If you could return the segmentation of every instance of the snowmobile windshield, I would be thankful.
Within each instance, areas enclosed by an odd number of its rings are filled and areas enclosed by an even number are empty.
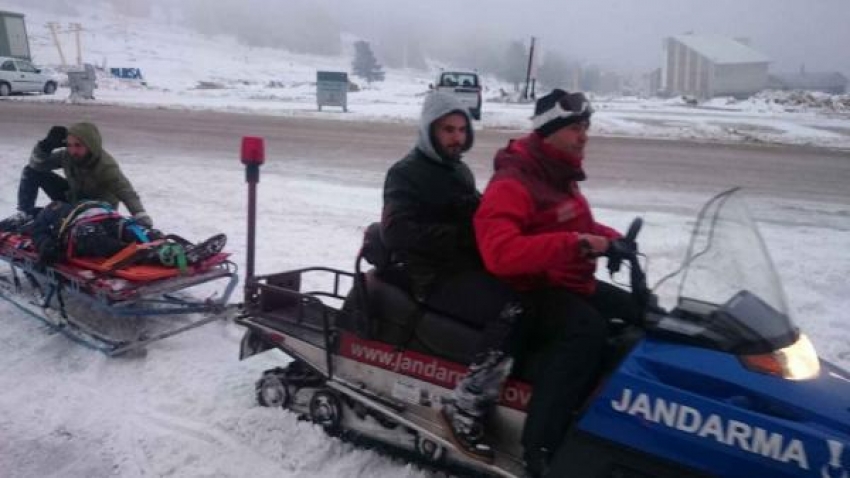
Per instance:
[[[795,342],[799,334],[790,317],[782,287],[763,240],[747,208],[742,195],[736,188],[717,195],[706,203],[698,217],[680,273],[677,308],[684,318],[690,318],[707,328],[707,337],[712,338],[712,346],[737,353],[764,353],[784,347]]]

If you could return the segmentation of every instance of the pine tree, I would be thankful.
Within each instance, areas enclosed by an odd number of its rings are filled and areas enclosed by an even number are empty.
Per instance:
[[[385,76],[381,66],[377,61],[368,42],[360,40],[354,43],[355,51],[355,56],[352,65],[353,74],[364,79],[370,83],[377,81],[383,81]]]

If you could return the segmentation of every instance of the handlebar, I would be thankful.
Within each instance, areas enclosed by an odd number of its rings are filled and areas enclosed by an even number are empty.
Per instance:
[[[608,258],[608,270],[611,275],[618,273],[624,261],[628,262],[630,267],[630,278],[632,295],[641,308],[645,310],[657,308],[656,300],[646,282],[646,276],[638,259],[639,251],[636,239],[643,225],[643,218],[635,217],[624,236],[611,242],[609,248],[604,255]]]
[[[609,273],[614,274],[619,272],[623,260],[628,260],[632,257],[636,258],[638,250],[636,239],[642,227],[643,221],[641,217],[636,217],[632,222],[625,236],[617,240],[611,241],[609,248],[605,254],[608,258],[608,267]]]

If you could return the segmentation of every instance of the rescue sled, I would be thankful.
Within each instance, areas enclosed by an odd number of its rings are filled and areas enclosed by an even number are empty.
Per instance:
[[[228,260],[229,254],[223,252],[213,255],[198,263],[182,269],[157,265],[111,263],[109,258],[70,257],[65,261],[48,266],[39,264],[37,252],[29,236],[12,232],[0,232],[0,260],[8,264],[8,270],[0,275],[0,296],[31,316],[39,319],[51,329],[62,333],[77,342],[111,356],[119,355],[219,319],[228,308],[227,303],[238,280],[234,264]],[[205,297],[194,296],[198,289],[205,293]]]
[[[791,321],[776,274],[759,234],[734,189],[715,196],[702,208],[682,267],[671,277],[679,282],[676,304],[668,312],[657,305],[646,283],[635,240],[642,221],[636,219],[627,235],[632,241],[609,252],[608,267],[613,272],[627,264],[634,296],[646,309],[644,325],[638,328],[614,321],[608,366],[599,375],[599,384],[576,413],[576,421],[554,454],[545,477],[847,477],[850,463],[850,374],[818,357],[813,346]],[[294,360],[264,373],[255,387],[258,403],[290,410],[322,426],[330,434],[377,446],[415,461],[463,475],[524,476],[520,436],[532,387],[523,378],[523,370],[515,370],[489,423],[496,453],[494,464],[480,463],[455,449],[436,414],[469,363],[469,346],[480,332],[417,303],[382,270],[360,270],[362,251],[353,272],[317,267],[247,278],[243,311],[235,321],[247,328],[240,350],[241,359],[272,349],[280,349]]]

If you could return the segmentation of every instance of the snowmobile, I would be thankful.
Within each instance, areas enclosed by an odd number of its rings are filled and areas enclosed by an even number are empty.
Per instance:
[[[227,238],[219,234],[199,244],[191,244],[176,236],[182,242],[167,248],[175,259],[189,259],[191,263],[169,266],[138,263],[136,259],[155,251],[146,247],[162,242],[153,241],[145,244],[133,244],[111,258],[76,257],[69,253],[65,260],[49,265],[43,264],[29,234],[13,231],[0,232],[0,261],[8,263],[8,270],[0,275],[0,297],[11,303],[26,314],[41,321],[48,329],[61,333],[77,343],[112,356],[141,351],[149,344],[223,318],[233,309],[227,304],[238,280],[235,265],[228,259],[231,254],[221,251]],[[197,298],[193,292],[202,291],[206,296]]]
[[[710,199],[699,213],[682,266],[663,282],[677,285],[668,311],[660,306],[647,282],[636,239],[642,223],[636,218],[622,242],[608,253],[608,269],[613,273],[628,265],[632,293],[646,311],[642,327],[613,322],[609,361],[552,458],[546,477],[850,477],[850,374],[818,356],[810,340],[793,324],[776,274],[760,236],[737,190],[728,190]],[[255,388],[259,404],[291,410],[324,428],[329,434],[381,447],[405,458],[462,475],[525,477],[520,437],[532,388],[522,370],[515,370],[488,425],[497,455],[493,464],[480,463],[455,449],[437,414],[471,359],[469,346],[480,332],[418,303],[392,279],[391,271],[375,251],[375,227],[369,228],[353,272],[315,267],[247,278],[242,312],[235,321],[247,328],[241,344],[240,359],[277,348],[293,360],[263,373]],[[363,258],[373,258],[373,268],[363,271]]]

